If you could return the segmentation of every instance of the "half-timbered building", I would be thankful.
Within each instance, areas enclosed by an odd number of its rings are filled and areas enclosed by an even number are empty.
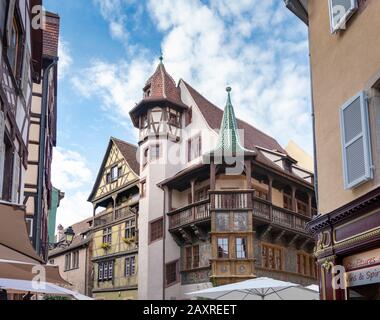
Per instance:
[[[94,205],[94,214],[91,233],[92,239],[91,247],[93,270],[93,296],[98,299],[116,300],[137,299],[138,242],[137,225],[139,194],[139,166],[137,160],[137,147],[115,138],[111,138],[91,194],[88,200]]]
[[[32,76],[40,72],[38,61],[42,60],[38,55],[40,30],[31,29],[31,6],[37,1],[0,1],[0,8],[0,90],[0,201],[16,204],[23,203],[23,183],[27,166],[29,120],[31,101],[31,91],[32,84],[37,78]]]
[[[139,129],[140,194],[138,224],[139,228],[139,250],[138,295],[140,299],[176,299],[187,298],[186,293],[214,285],[219,285],[264,276],[295,282],[304,285],[316,283],[316,270],[313,256],[314,240],[304,228],[316,212],[313,182],[313,173],[299,166],[296,160],[289,156],[276,140],[246,122],[236,119],[229,87],[227,103],[224,111],[210,102],[185,81],[181,79],[177,85],[167,72],[161,59],[155,72],[148,80],[143,90],[143,100],[132,109],[130,114],[134,126]]]
[[[57,107],[58,65],[58,48],[60,19],[57,15],[49,12],[45,12],[45,24],[42,33],[42,54],[41,75],[38,81],[33,84],[32,91],[32,101],[30,113],[30,128],[28,138],[28,150],[27,169],[24,188],[25,192],[24,204],[26,205],[26,218],[28,222],[30,236],[36,250],[46,261],[48,253],[48,215],[51,208],[53,189],[51,181],[51,167],[53,155],[53,149],[56,145],[57,137]]]

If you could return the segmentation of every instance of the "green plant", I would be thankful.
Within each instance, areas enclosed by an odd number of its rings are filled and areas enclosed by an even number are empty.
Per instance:
[[[102,243],[101,248],[106,250],[110,248],[111,247],[110,243]]]
[[[131,237],[132,238],[123,238],[123,240],[126,244],[130,244],[134,242],[135,242],[135,238]]]

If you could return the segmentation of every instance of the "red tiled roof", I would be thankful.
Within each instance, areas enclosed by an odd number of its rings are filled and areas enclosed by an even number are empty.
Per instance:
[[[165,68],[163,63],[160,63],[157,68],[154,74],[147,81],[144,90],[150,90],[150,96],[143,99],[145,100],[156,99],[166,99],[182,104],[180,89],[176,85],[174,80],[167,72]]]
[[[52,57],[57,57],[58,55],[58,43],[59,37],[60,21],[60,17],[57,15],[53,13],[49,12],[45,12],[46,16],[46,22],[45,27],[43,31],[43,55],[44,55]]]
[[[275,139],[264,133],[256,128],[241,120],[237,119],[238,128],[244,131],[244,147],[248,149],[253,150],[257,146],[271,150],[276,150],[284,154],[288,154]],[[210,127],[215,130],[219,130],[220,128],[223,116],[223,110],[222,110],[213,104],[204,97],[197,91],[187,83],[183,80],[182,80],[186,86]]]

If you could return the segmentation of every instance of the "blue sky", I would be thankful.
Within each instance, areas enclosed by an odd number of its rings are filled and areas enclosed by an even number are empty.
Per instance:
[[[311,154],[312,147],[307,31],[306,27],[285,8],[282,0],[243,0],[239,1],[217,0],[146,0],[44,0],[45,9],[59,14],[61,18],[60,59],[60,74],[58,95],[58,146],[54,153],[53,168],[53,184],[67,194],[58,212],[57,222],[67,226],[92,214],[91,207],[87,200],[103,157],[110,135],[136,144],[136,132],[131,125],[128,112],[141,98],[144,83],[157,65],[159,55],[162,50],[166,67],[176,81],[183,78],[221,108],[225,102],[225,85],[233,86],[233,100],[237,115],[274,137],[284,146],[292,139]]]

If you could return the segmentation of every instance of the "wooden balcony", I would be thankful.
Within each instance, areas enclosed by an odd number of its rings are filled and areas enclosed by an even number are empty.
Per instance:
[[[204,200],[170,212],[168,213],[169,219],[169,229],[173,229],[187,225],[192,223],[204,221],[210,219],[210,204],[209,199]]]
[[[111,223],[121,220],[128,217],[132,216],[133,214],[129,209],[129,207],[123,207],[115,210],[115,213],[113,212],[108,213],[104,214],[99,214],[99,216],[96,216],[94,222],[94,228],[110,224]]]
[[[265,224],[272,225],[281,229],[285,229],[308,235],[306,228],[306,224],[311,221],[311,217],[289,210],[275,206],[271,202],[254,196],[252,190],[230,190],[226,191],[215,191],[209,192],[211,198],[203,201],[192,204],[179,209],[174,210],[168,213],[169,219],[169,230],[178,229],[199,222],[211,220],[210,209],[217,210],[224,210],[228,211],[233,210],[252,210],[254,219],[259,221]]]
[[[254,190],[227,190],[225,191],[210,191],[210,196],[212,208],[216,210],[247,210],[252,209],[252,197]]]
[[[311,221],[311,217],[297,213],[293,211],[278,207],[267,201],[257,197],[253,197],[253,216],[259,219],[280,227],[284,227],[288,229],[295,230],[307,234],[306,228],[306,224]]]

